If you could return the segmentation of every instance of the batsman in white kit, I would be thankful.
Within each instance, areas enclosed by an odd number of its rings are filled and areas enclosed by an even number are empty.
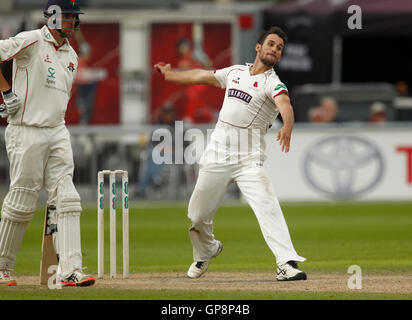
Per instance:
[[[223,247],[221,242],[215,239],[213,232],[213,218],[229,184],[235,182],[257,217],[264,239],[276,258],[277,270],[276,279],[280,281],[306,280],[306,273],[298,269],[297,263],[307,260],[297,254],[292,243],[287,225],[273,187],[263,168],[265,145],[264,136],[280,112],[284,124],[278,131],[277,139],[283,152],[289,152],[291,135],[294,123],[294,115],[287,89],[276,74],[273,67],[279,61],[287,39],[286,34],[279,27],[273,27],[261,34],[255,48],[257,54],[253,64],[243,65],[235,65],[215,71],[199,69],[181,71],[172,69],[170,64],[159,63],[153,66],[164,76],[165,80],[181,84],[207,84],[226,89],[224,100],[217,123],[200,161],[198,180],[189,202],[188,213],[191,223],[189,233],[193,249],[193,261],[186,275],[191,278],[198,278],[207,271],[210,260],[220,254]]]
[[[0,58],[2,62],[13,59],[13,80],[11,88],[0,72],[0,86],[4,99],[1,117],[7,117],[8,124],[5,133],[6,149],[10,164],[10,186],[2,206],[0,226],[0,286],[11,286],[17,284],[13,274],[17,252],[22,242],[27,225],[33,218],[40,190],[44,188],[48,196],[47,204],[51,219],[57,227],[53,240],[54,248],[58,256],[58,273],[59,281],[62,286],[89,286],[95,283],[95,278],[83,273],[80,232],[81,199],[72,181],[74,166],[70,135],[66,127],[64,118],[76,73],[78,57],[67,39],[73,36],[80,23],[79,15],[81,12],[76,0],[48,0],[44,12],[47,24],[40,29],[20,33],[6,40],[0,40]]]

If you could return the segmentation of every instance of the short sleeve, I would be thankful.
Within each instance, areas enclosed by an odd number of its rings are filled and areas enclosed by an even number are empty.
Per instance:
[[[9,61],[15,58],[18,59],[27,59],[30,54],[29,52],[32,50],[34,44],[38,42],[38,35],[32,31],[22,32],[18,34],[14,37],[4,40],[0,40],[0,58],[1,62]]]
[[[281,83],[277,83],[275,87],[271,95],[272,95],[273,99],[274,98],[278,95],[282,93],[287,93],[288,95],[288,90],[285,84]]]
[[[234,66],[233,66],[225,68],[216,70],[215,69],[214,74],[215,78],[217,79],[221,86],[221,88],[226,88],[226,85],[229,72],[233,69]]]
[[[285,84],[280,81],[278,77],[274,77],[276,78],[272,78],[270,83],[267,87],[266,89],[266,93],[267,97],[272,98],[270,99],[274,102],[275,97],[283,93],[284,93],[288,94],[288,90]]]

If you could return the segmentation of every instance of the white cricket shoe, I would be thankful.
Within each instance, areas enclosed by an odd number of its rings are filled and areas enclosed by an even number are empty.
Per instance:
[[[209,262],[207,261],[200,261],[198,262],[193,262],[189,268],[187,275],[188,277],[193,279],[198,278],[206,272],[208,268]]]
[[[209,261],[196,261],[198,262],[193,262],[189,268],[187,275],[188,277],[193,279],[198,278],[204,274],[207,270],[209,265]],[[216,252],[211,258],[218,256],[221,252],[223,248],[223,244],[219,241],[218,242],[218,248]]]
[[[277,271],[277,275],[276,280],[281,281],[307,280],[305,279],[307,279],[306,273],[298,269],[298,267],[297,262],[293,261],[288,261],[288,262],[282,265],[278,266]]]
[[[6,270],[0,270],[0,286],[16,286],[17,284],[16,280],[14,279],[12,275],[12,271]]]
[[[76,270],[75,270],[66,278],[59,279],[60,284],[62,287],[71,286],[90,286],[94,284],[96,280],[97,279],[93,277],[82,272],[84,271],[78,269]]]

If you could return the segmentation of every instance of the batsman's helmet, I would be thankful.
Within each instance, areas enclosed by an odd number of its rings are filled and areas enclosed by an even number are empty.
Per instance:
[[[60,9],[60,13],[76,14],[75,30],[79,29],[80,21],[79,15],[85,13],[80,10],[80,8],[78,2],[78,0],[48,0],[45,7],[43,12],[46,19],[48,19],[57,13],[54,11],[54,7],[58,7]],[[64,37],[66,37],[66,36],[62,31],[61,29],[58,29],[59,33]]]

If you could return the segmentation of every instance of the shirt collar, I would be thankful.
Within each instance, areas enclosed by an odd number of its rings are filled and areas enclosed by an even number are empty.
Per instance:
[[[54,38],[47,26],[46,25],[42,27],[42,32],[44,40],[51,43],[56,47],[58,46],[58,44],[56,40]],[[68,51],[69,49],[69,44],[67,39],[64,39],[64,43],[63,44],[59,49],[60,50]]]
[[[270,69],[264,72],[263,74],[265,74],[269,75],[276,72],[273,70],[275,69],[271,68]],[[248,65],[249,69],[253,64],[254,63],[245,63],[247,67]]]

